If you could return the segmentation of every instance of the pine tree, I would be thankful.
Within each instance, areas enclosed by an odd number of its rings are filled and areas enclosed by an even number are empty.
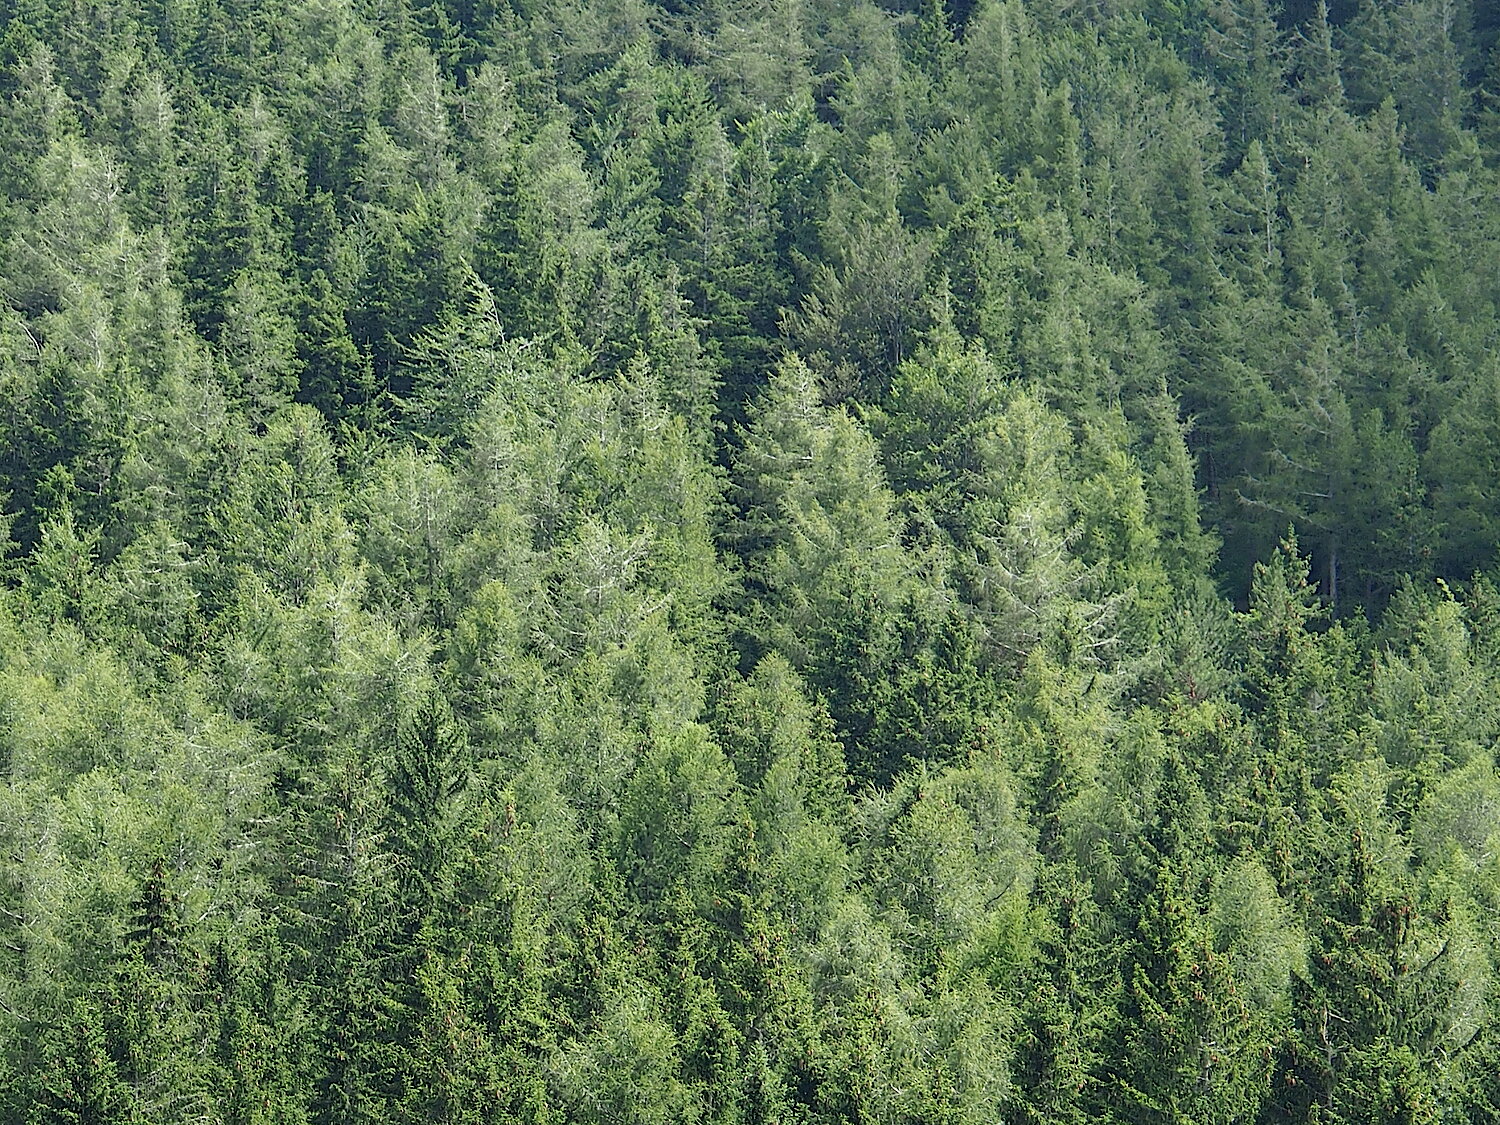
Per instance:
[[[1080,1125],[1107,1111],[1117,1094],[1107,1072],[1108,1044],[1119,1031],[1120,957],[1106,939],[1108,924],[1093,901],[1092,890],[1070,863],[1048,863],[1040,869],[1032,897],[1041,915],[1036,958],[1021,978],[1017,1055],[1009,1103],[1014,1106],[1018,1120],[1030,1124]]]
[[[1248,1013],[1237,995],[1228,960],[1215,952],[1191,884],[1184,886],[1182,859],[1162,856],[1147,894],[1126,968],[1121,1017],[1125,1030],[1122,1058],[1117,1071],[1122,1102],[1133,1119],[1155,1122],[1197,1121],[1230,1122],[1254,1113],[1265,1088],[1265,1068],[1259,1076],[1238,1074]]]
[[[1272,5],[1263,0],[1218,0],[1209,6],[1211,24],[1205,37],[1207,50],[1222,87],[1222,98],[1226,102],[1225,125],[1232,152],[1244,151],[1251,141],[1272,139],[1280,130],[1286,109],[1285,50]]]
[[[354,344],[348,330],[345,303],[334,289],[325,272],[320,268],[314,271],[302,297],[296,346],[300,379],[296,399],[314,406],[332,423],[371,402],[374,392],[369,363]]]
[[[1445,912],[1430,920],[1410,889],[1387,873],[1392,865],[1373,848],[1389,846],[1370,837],[1382,828],[1346,804],[1329,825],[1334,832],[1347,832],[1346,844],[1334,858],[1334,878],[1323,916],[1317,921],[1307,975],[1296,982],[1295,1019],[1288,1055],[1278,1066],[1277,1120],[1295,1120],[1317,1111],[1324,1120],[1343,1122],[1424,1122],[1438,1119],[1441,1094],[1441,1070],[1434,1065],[1433,1053],[1452,1049],[1446,1038],[1456,980]]]
[[[414,711],[403,717],[397,731],[388,778],[389,845],[397,871],[400,923],[405,932],[413,935],[427,922],[441,922],[448,881],[449,841],[455,826],[456,802],[467,785],[469,765],[468,741],[441,692],[431,688]]]
[[[57,1023],[42,1032],[26,1125],[111,1125],[131,1111],[131,1096],[107,1050],[104,1024],[97,1006],[86,999],[75,999],[66,1005]]]

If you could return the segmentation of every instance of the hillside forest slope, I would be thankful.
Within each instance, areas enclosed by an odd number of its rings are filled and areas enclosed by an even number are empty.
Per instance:
[[[0,0],[0,1119],[30,1124],[976,1123],[1468,1123],[1500,1115],[1500,13],[1478,0],[243,0]]]

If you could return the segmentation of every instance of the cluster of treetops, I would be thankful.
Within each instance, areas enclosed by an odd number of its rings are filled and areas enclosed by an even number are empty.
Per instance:
[[[1500,1114],[1500,592],[1494,581],[1500,513],[1500,9],[1474,0],[881,0],[0,0],[0,1118],[28,1125],[438,1123],[1325,1123],[1493,1123]]]

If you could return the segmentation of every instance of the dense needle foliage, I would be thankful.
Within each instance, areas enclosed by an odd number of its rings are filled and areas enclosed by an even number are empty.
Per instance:
[[[42,1123],[968,1123],[1493,1122],[1500,1113],[1500,588],[1500,87],[1500,16],[1467,0],[529,0],[0,0],[0,1120]]]

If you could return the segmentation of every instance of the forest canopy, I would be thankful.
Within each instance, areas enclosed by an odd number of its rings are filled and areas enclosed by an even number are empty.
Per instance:
[[[1131,1123],[1494,1122],[1500,1103],[1500,9],[1469,0],[0,0],[0,1118],[42,1123]]]

